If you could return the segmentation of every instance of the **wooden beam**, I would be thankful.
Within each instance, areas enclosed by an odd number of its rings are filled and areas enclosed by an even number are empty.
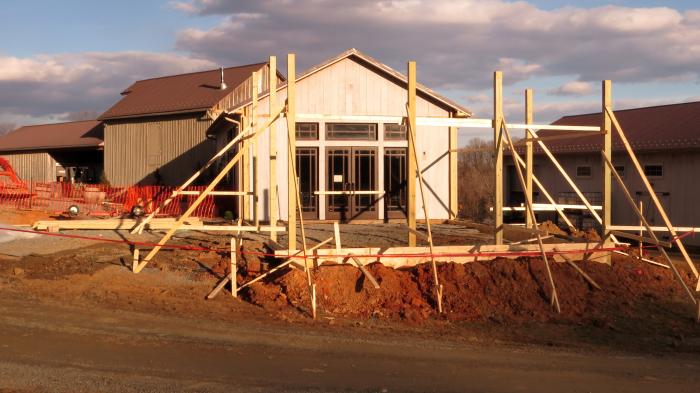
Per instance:
[[[312,257],[317,260],[319,264],[352,264],[347,255],[352,254],[365,265],[372,263],[381,263],[387,267],[400,268],[430,262],[430,247],[391,247],[387,248],[373,247],[360,247],[356,248],[326,248],[318,249]],[[525,253],[532,257],[541,256],[539,244],[523,244],[481,245],[468,245],[434,246],[434,254],[438,261],[462,264],[478,261],[487,261],[499,258],[517,259]],[[574,260],[583,259],[586,254],[592,254],[591,258],[597,261],[606,251],[597,250],[599,243],[590,243],[566,243],[544,244],[544,248],[551,260],[562,263],[566,261],[559,254],[564,253]],[[275,250],[276,258],[291,258],[297,261],[303,261],[302,250]]]
[[[416,229],[416,163],[415,151],[409,147],[407,161],[407,223],[408,227],[414,230]],[[407,116],[410,124],[416,124],[416,63],[413,61],[408,61],[407,106]],[[409,146],[415,143],[415,129],[409,128],[408,136]],[[415,234],[409,231],[408,234],[408,246],[416,246],[416,239]]]
[[[258,182],[259,172],[259,162],[257,138],[251,141],[252,156],[251,154],[252,186],[252,218],[255,226],[259,226],[259,186]],[[261,74],[257,71],[253,73],[252,80],[253,84],[252,93],[252,102],[251,109],[252,127],[256,129],[258,122],[258,98]]]
[[[367,279],[371,282],[375,289],[380,289],[380,286],[378,282],[374,277],[366,268],[360,261],[360,260],[353,256],[350,256],[350,258],[364,275]]]
[[[502,131],[503,117],[503,104],[502,75],[502,71],[495,71],[493,79],[493,89],[494,93],[493,100],[493,129],[494,151],[494,189],[493,210],[494,232],[494,244],[503,244],[503,168],[503,135]]]
[[[240,149],[242,153],[242,160],[241,158],[242,165],[239,166],[239,172],[241,177],[242,191],[246,192],[250,192],[250,143],[248,140],[244,140]],[[249,219],[250,203],[249,198],[241,198],[242,207],[242,211],[239,217],[245,220]],[[243,124],[249,124],[249,127],[253,128],[253,123],[249,115],[247,115],[249,109],[245,108],[244,111],[247,114],[241,116]]]
[[[288,218],[288,250],[296,249],[296,237],[297,233],[296,228],[297,223],[296,214],[297,207],[296,204],[296,174],[295,170],[296,156],[296,121],[295,117],[296,111],[296,89],[295,54],[288,54],[287,63],[288,78],[287,85],[287,125],[288,133],[287,176],[287,200],[288,204],[287,208]]]
[[[651,185],[626,137],[624,132],[617,119],[611,107],[606,107],[605,110],[613,123],[622,142],[629,156],[632,163],[640,177],[650,197],[661,217],[670,234],[675,238],[675,242],[689,267],[697,280],[699,276],[698,271],[677,234],[663,206],[660,202],[656,193]],[[700,279],[697,284],[700,286]]]
[[[658,245],[663,247],[670,248],[672,247],[672,243],[652,238],[646,237],[641,236],[620,231],[610,231],[610,233],[619,237],[638,241],[644,243],[649,243],[654,245]]]
[[[605,133],[603,137],[603,147],[602,152],[604,159],[612,162],[612,140],[611,119],[606,109],[612,106],[612,87],[610,79],[602,81],[602,112],[603,114],[601,126],[601,131]],[[602,166],[603,189],[602,200],[602,207],[603,205],[602,218],[603,236],[606,237],[609,233],[605,228],[609,227],[612,223],[612,187],[611,170],[603,161]],[[594,216],[598,216],[596,212]]]
[[[276,136],[277,130],[273,122],[268,129],[269,131],[269,190],[268,194],[269,220],[271,226],[276,226],[279,214],[278,210],[277,169],[277,140]],[[277,91],[277,65],[275,56],[270,56],[269,61],[269,96],[268,101],[270,114],[277,105],[276,89]],[[269,235],[273,241],[277,242],[277,234],[273,232]]]
[[[449,144],[448,148],[449,162],[449,169],[450,173],[449,178],[449,219],[456,219],[459,212],[458,211],[458,164],[458,128],[453,126],[449,127]],[[453,112],[449,116],[454,117]]]
[[[532,179],[533,173],[533,146],[532,139],[534,136],[530,129],[525,129],[526,147],[526,163],[525,167],[526,171],[525,182],[526,187],[524,191],[532,202],[534,203],[533,194],[533,183]],[[525,124],[533,124],[533,89],[525,89]],[[531,218],[530,212],[526,211],[526,226],[529,228],[534,228],[534,224]],[[531,207],[526,206],[527,210]]]
[[[647,229],[642,225],[637,226],[635,225],[612,225],[608,227],[609,230],[626,231],[642,231]],[[675,227],[674,225],[673,229],[677,232],[696,232],[700,233],[700,227]],[[651,226],[650,228],[655,232],[669,232],[669,228],[665,226]]]
[[[562,258],[564,258],[568,264],[576,270],[590,285],[599,290],[601,290],[601,287],[586,273],[577,265],[575,264],[571,258],[570,258],[565,254],[561,254]]]
[[[551,305],[554,306],[559,314],[561,311],[560,304],[558,298],[557,290],[554,281],[550,266],[540,232],[536,229],[535,232],[540,249],[542,258],[545,264],[547,276],[551,289]],[[507,140],[513,159],[520,184],[523,189],[525,188],[525,179],[522,172],[522,169],[516,158],[517,154],[510,134],[506,126],[498,124],[498,129],[502,129],[503,135]],[[531,217],[533,225],[537,228],[537,220],[532,206],[532,202],[528,195],[525,195],[525,201],[528,206],[528,211]]]

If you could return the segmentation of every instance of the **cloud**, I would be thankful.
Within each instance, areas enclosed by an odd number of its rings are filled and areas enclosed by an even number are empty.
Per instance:
[[[356,47],[397,69],[404,70],[406,60],[418,60],[419,79],[432,87],[440,89],[481,89],[489,86],[491,71],[500,68],[505,71],[504,82],[510,84],[537,76],[574,76],[582,83],[611,79],[621,82],[640,82],[678,80],[698,80],[700,59],[700,11],[681,12],[667,7],[639,8],[608,6],[593,8],[564,7],[552,10],[544,10],[524,1],[512,2],[497,0],[437,0],[429,1],[407,0],[348,1],[340,0],[261,0],[250,2],[215,0],[196,0],[185,3],[198,15],[221,15],[222,21],[209,29],[185,29],[177,35],[176,47],[200,57],[213,59],[220,63],[257,62],[271,54],[282,55],[289,51],[298,53],[299,68],[309,67],[350,47]]]
[[[560,96],[579,96],[588,95],[593,92],[593,87],[592,83],[588,82],[576,81],[572,81],[565,84],[554,89],[549,89],[548,94]]]
[[[176,54],[139,52],[88,52],[75,54],[40,55],[22,58],[0,55],[0,118],[20,124],[51,121],[63,121],[74,118],[76,113],[100,113],[119,99],[119,93],[136,80],[151,77],[214,68],[215,64],[207,60],[199,60]]]

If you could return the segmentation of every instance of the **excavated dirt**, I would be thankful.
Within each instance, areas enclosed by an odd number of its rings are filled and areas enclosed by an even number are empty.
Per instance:
[[[550,305],[551,293],[544,262],[539,259],[522,258],[518,260],[498,259],[493,261],[464,264],[447,263],[438,265],[438,278],[444,289],[443,318],[454,321],[536,322],[564,321],[608,325],[611,320],[622,317],[637,316],[641,313],[675,312],[693,314],[683,296],[687,296],[670,271],[628,258],[614,258],[611,265],[594,262],[577,263],[603,290],[595,289],[570,265],[552,262],[552,273],[557,287],[562,312],[558,315]],[[322,266],[313,272],[313,281],[316,285],[319,312],[324,315],[350,317],[381,317],[419,321],[437,317],[431,265],[424,264],[405,270],[396,270],[372,263],[367,268],[380,284],[380,289],[375,289],[359,270],[352,266]],[[306,274],[299,270],[290,270],[285,274],[254,284],[244,293],[247,300],[270,311],[292,307],[302,311],[309,309],[309,293]],[[679,266],[686,282],[691,284],[691,275]],[[671,304],[671,309],[662,310]]]

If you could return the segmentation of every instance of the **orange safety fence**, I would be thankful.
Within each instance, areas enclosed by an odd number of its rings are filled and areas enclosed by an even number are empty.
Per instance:
[[[130,212],[134,206],[141,206],[147,214],[151,212],[166,200],[178,187],[172,186],[135,186],[115,187],[98,184],[75,184],[64,182],[15,182],[10,183],[0,183],[0,207],[27,210],[36,210],[51,213],[62,213],[67,211],[70,206],[77,205],[81,214],[97,216],[119,216]],[[179,195],[167,206],[159,211],[159,216],[177,216],[183,213],[194,201],[199,196],[195,195]],[[217,214],[214,197],[208,195],[191,216],[198,217],[211,218]],[[190,186],[185,191],[203,191],[207,186]]]

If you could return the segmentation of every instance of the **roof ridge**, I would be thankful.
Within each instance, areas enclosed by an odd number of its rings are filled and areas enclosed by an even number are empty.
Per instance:
[[[15,129],[15,131],[26,127],[48,126],[53,126],[57,125],[70,124],[85,122],[95,122],[102,123],[102,121],[97,119],[91,119],[89,120],[79,120],[63,122],[46,123],[34,124],[30,124],[24,125]]]
[[[221,68],[217,68],[213,69],[199,71],[196,71],[184,73],[169,75],[155,77],[137,80],[132,83],[129,87],[130,87],[139,82],[151,81],[152,80],[163,79],[175,77],[205,73],[215,71],[219,71]],[[264,62],[247,64],[238,66],[224,67],[224,70],[236,68],[241,68],[259,65],[261,66],[269,63],[266,61]]]
[[[631,108],[621,109],[613,109],[613,112],[619,112],[648,109],[664,107],[673,106],[695,104],[700,104],[700,100],[693,101],[679,102],[674,103],[662,104],[647,106]],[[603,113],[601,112],[593,112],[571,115],[567,115],[560,117],[560,120],[565,118],[583,116],[594,115]]]

